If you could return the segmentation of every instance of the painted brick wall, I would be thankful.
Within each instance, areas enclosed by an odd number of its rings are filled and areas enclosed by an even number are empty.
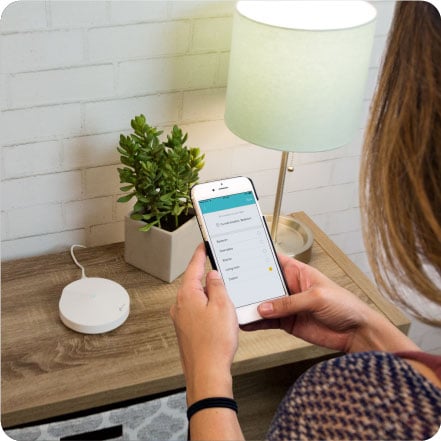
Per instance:
[[[10,5],[3,13],[0,25],[1,70],[0,75],[2,205],[1,209],[2,259],[11,259],[62,250],[74,242],[96,245],[123,240],[123,219],[130,206],[115,203],[120,193],[116,169],[120,161],[116,149],[120,133],[129,131],[130,118],[143,112],[151,123],[167,129],[174,123],[180,124],[189,134],[190,144],[199,146],[206,154],[206,166],[201,175],[202,180],[244,173],[255,180],[264,212],[272,212],[280,154],[247,144],[229,132],[223,121],[224,101],[234,3],[223,1],[156,1],[20,1]],[[363,269],[368,270],[361,237],[357,193],[357,178],[362,133],[393,8],[393,2],[376,2],[379,16],[365,105],[365,112],[358,138],[349,146],[325,154],[295,155],[296,172],[287,176],[283,213],[304,209]]]
[[[280,157],[279,153],[247,144],[229,132],[223,121],[224,101],[234,3],[229,1],[37,1],[17,1],[4,10],[0,23],[0,63],[1,221],[2,259],[6,260],[64,250],[74,243],[100,245],[123,240],[123,219],[130,206],[115,203],[119,195],[117,143],[121,132],[128,132],[130,119],[136,114],[144,113],[150,122],[167,130],[176,122],[188,132],[191,145],[198,145],[206,154],[207,163],[201,175],[202,180],[241,174],[252,177],[260,194],[263,212],[272,213]],[[296,171],[287,176],[283,213],[305,210],[368,275],[369,271],[361,235],[358,196],[358,175],[362,135],[394,6],[394,1],[372,1],[378,11],[378,21],[364,108],[359,135],[350,145],[328,153],[295,155]],[[440,331],[415,322],[410,334],[422,347],[439,353]]]

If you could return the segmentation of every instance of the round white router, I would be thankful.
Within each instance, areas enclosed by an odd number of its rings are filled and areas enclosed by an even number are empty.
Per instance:
[[[119,284],[111,280],[102,278],[90,277],[85,277],[69,284],[63,289],[59,303],[59,314],[62,322],[68,327],[80,333],[93,334],[97,334],[107,332],[112,330],[123,324],[129,315],[130,305],[130,299],[126,290]]]

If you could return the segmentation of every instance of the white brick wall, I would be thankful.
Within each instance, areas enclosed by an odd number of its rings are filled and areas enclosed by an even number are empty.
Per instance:
[[[76,67],[68,69],[55,69],[36,72],[18,73],[13,76],[10,81],[10,103],[11,107],[15,108],[72,102],[87,100],[98,100],[112,97],[115,89],[114,81],[102,81],[102,78],[111,78],[115,75],[113,65],[108,64],[106,65]]]
[[[130,118],[140,113],[145,113],[151,123],[168,129],[174,123],[180,124],[189,134],[190,143],[201,147],[206,154],[206,168],[200,173],[203,180],[231,175],[246,174],[254,179],[265,211],[272,211],[280,153],[250,145],[233,135],[225,126],[223,118],[234,2],[226,1],[62,1],[13,2],[4,12],[0,24],[1,71],[0,77],[2,164],[2,259],[10,259],[47,252],[68,245],[67,239],[79,234],[87,244],[100,244],[122,239],[122,220],[130,206],[115,203],[120,193],[117,170],[119,156],[116,150],[120,133],[129,131]],[[288,175],[283,211],[305,210],[346,249],[355,254],[362,254],[359,216],[347,214],[357,212],[357,176],[361,142],[361,134],[350,146],[331,152],[295,156],[296,172]],[[366,114],[373,90],[392,11],[392,2],[379,2],[380,15],[366,97]],[[345,229],[333,230],[333,219],[346,216]]]
[[[83,32],[80,30],[46,30],[48,31],[3,34],[3,31],[0,45],[2,56],[2,69],[8,73],[36,71],[46,69],[68,66],[77,65],[81,63],[83,59]],[[31,2],[10,4],[7,9],[17,8],[21,10],[16,19],[20,20],[22,14],[27,14],[26,8]],[[3,22],[8,22],[8,17],[6,13],[6,17],[1,19],[1,29],[3,30]],[[41,4],[42,9],[45,4]]]
[[[81,134],[82,130],[81,125],[81,108],[80,104],[74,103],[75,104],[58,105],[5,110],[2,111],[2,117],[0,123],[0,130],[3,146],[11,146],[20,143],[30,143],[35,141],[48,140],[52,140]]]
[[[118,204],[119,184],[116,169],[120,160],[116,149],[120,133],[129,131],[132,116],[144,113],[151,123],[167,128],[178,122],[188,134],[191,145],[198,145],[206,154],[206,166],[201,173],[202,181],[231,175],[246,174],[255,180],[263,212],[272,212],[280,158],[280,153],[247,144],[229,131],[223,121],[230,40],[234,1],[15,1],[4,10],[0,24],[0,119],[2,197],[1,206],[2,259],[11,259],[67,249],[73,243],[99,245],[123,240],[123,219],[131,204]],[[361,237],[357,183],[362,139],[362,135],[393,11],[393,1],[373,1],[379,14],[360,133],[350,145],[333,151],[314,154],[296,154],[294,158],[295,173],[288,173],[282,211],[286,213],[297,210],[305,210],[362,269],[370,273]]]

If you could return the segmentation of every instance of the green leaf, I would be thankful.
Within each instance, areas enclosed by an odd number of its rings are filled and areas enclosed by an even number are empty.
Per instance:
[[[142,220],[143,216],[141,214],[137,213],[132,213],[130,217],[131,219],[139,221]]]
[[[133,209],[133,211],[137,213],[139,212],[143,212],[145,207],[145,204],[139,201],[137,201],[134,206]]]
[[[135,194],[136,193],[131,193],[131,194],[120,197],[117,201],[117,202],[124,203],[130,201]]]
[[[146,232],[150,230],[153,225],[151,224],[147,224],[143,227],[139,228],[139,231]]]

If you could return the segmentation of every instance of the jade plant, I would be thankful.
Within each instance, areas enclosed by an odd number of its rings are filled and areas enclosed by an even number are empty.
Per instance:
[[[169,231],[175,230],[193,216],[190,194],[191,187],[198,182],[199,172],[204,165],[204,157],[199,148],[186,146],[187,137],[178,126],[174,126],[166,141],[161,141],[160,136],[163,132],[148,124],[144,115],[140,115],[131,120],[132,133],[126,136],[121,133],[118,150],[123,168],[118,168],[120,183],[127,184],[119,189],[126,194],[118,199],[118,202],[128,202],[133,198],[137,198],[131,214],[132,219],[145,222],[144,226],[139,229],[147,232],[154,226]]]

